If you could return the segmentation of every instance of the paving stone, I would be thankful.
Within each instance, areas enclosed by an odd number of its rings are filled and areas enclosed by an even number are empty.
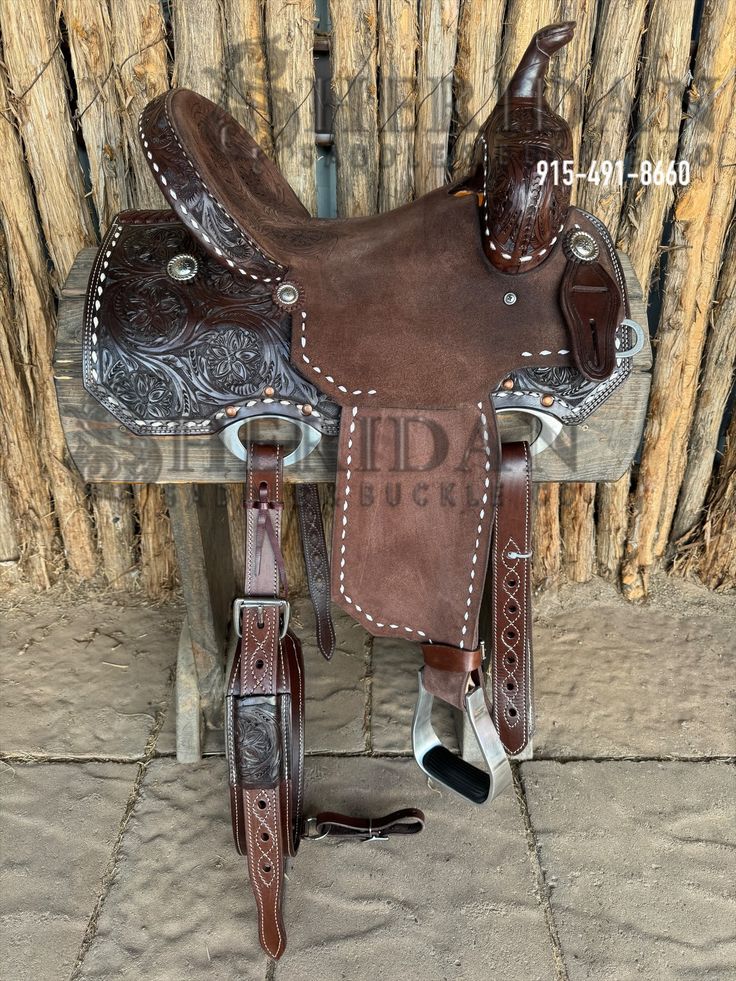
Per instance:
[[[234,852],[230,824],[225,760],[217,758],[182,767],[171,760],[158,760],[151,763],[142,787],[142,793],[123,840],[116,876],[98,921],[97,933],[82,965],[80,979],[133,979],[137,981],[186,981],[248,979],[266,979],[267,960],[253,931],[255,910],[243,859]]]
[[[4,753],[130,759],[142,755],[159,708],[167,701],[175,659],[181,613],[176,603],[159,609],[129,598],[124,607],[94,593],[73,604],[60,590],[45,595],[43,603],[29,601],[4,616],[4,629],[0,638],[0,739]]]
[[[736,727],[734,723],[733,651],[736,622],[718,597],[686,584],[669,581],[664,595],[644,607],[628,605],[612,588],[599,582],[545,597],[537,604],[534,631],[537,726],[534,742],[535,756],[562,758],[572,756],[712,756],[736,754]]]
[[[2,801],[2,818],[0,822],[0,933],[3,939],[3,957],[0,975],[10,981],[39,981],[68,978],[76,960],[105,872],[137,771],[134,764],[15,764],[0,767],[0,797]]]
[[[535,896],[521,816],[513,793],[506,794],[490,808],[474,808],[430,789],[412,760],[313,758],[308,767],[308,796],[318,807],[378,815],[408,804],[424,808],[428,825],[419,836],[378,843],[341,842],[304,842],[290,874],[286,913],[289,938],[287,950],[276,969],[275,981],[303,981],[308,978],[375,981],[502,978],[506,981],[552,981],[556,976],[544,918]]]
[[[418,692],[417,675],[424,661],[418,645],[400,639],[386,638],[376,638],[373,642],[372,669],[373,674],[371,724],[372,749],[377,752],[391,752],[412,753],[411,725]],[[433,712],[433,725],[440,739],[453,751],[458,751],[457,721],[455,717],[460,715],[443,703],[436,701]]]
[[[536,835],[569,981],[704,981],[733,981],[736,977],[736,900],[733,889],[736,834],[736,771],[725,763],[589,762],[574,763],[534,762],[521,766],[533,829]]]

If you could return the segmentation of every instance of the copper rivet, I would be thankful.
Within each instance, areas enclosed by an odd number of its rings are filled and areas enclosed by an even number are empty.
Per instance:
[[[233,417],[237,415],[238,411],[238,408],[234,406],[227,406],[225,410],[225,414],[229,417]]]
[[[514,382],[512,378],[506,378],[502,383],[502,387],[506,390],[513,390],[514,386]]]
[[[306,415],[310,415],[311,414],[313,410],[311,405],[304,405],[302,408],[302,413]]]
[[[275,390],[273,387],[269,386],[264,389],[264,395],[267,397],[273,397],[275,394]]]
[[[554,397],[550,395],[546,395],[541,398],[541,404],[546,407],[551,407],[554,403]]]

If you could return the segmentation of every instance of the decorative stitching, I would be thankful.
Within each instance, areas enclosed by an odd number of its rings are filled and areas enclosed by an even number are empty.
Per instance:
[[[348,433],[346,468],[345,499],[343,503],[341,522],[342,526],[341,532],[339,590],[344,599],[354,610],[379,629],[388,629],[416,635],[431,643],[426,632],[417,628],[392,623],[388,624],[378,619],[378,615],[364,610],[349,597],[345,590],[345,574],[347,547],[346,542],[347,536],[350,483],[352,476],[352,450],[358,407],[353,407],[351,411],[352,417]],[[491,457],[487,419],[481,402],[477,403],[483,430],[484,448],[486,455],[484,487],[478,519],[477,535],[471,560],[470,575],[464,620],[459,647],[464,649],[475,585],[476,569],[490,484]]]
[[[170,131],[185,160],[200,182],[206,193],[222,213],[246,239],[249,245],[271,265],[285,273],[286,267],[269,257],[232,216],[211,191],[179,139],[170,117],[167,97],[163,99],[163,111]],[[235,262],[227,258],[223,253],[202,230],[202,234],[206,242],[213,245],[218,255],[225,258],[229,265],[238,269],[241,274],[249,277],[253,280],[269,283],[274,280],[278,282],[284,277],[279,276],[269,277],[258,276],[243,267],[241,261]],[[143,130],[143,119],[144,111],[139,118],[139,135],[149,160],[153,159],[146,136]],[[200,227],[199,223],[188,214],[187,208],[180,204],[181,211],[185,219],[197,232]],[[165,196],[178,200],[176,192],[171,188],[168,192],[164,191]],[[164,187],[168,187],[167,180],[158,172],[157,176]]]
[[[478,518],[477,535],[471,560],[470,579],[463,626],[461,630],[461,639],[459,646],[462,650],[465,645],[465,638],[467,633],[475,583],[476,567],[485,517],[485,509],[488,502],[488,494],[490,487],[490,480],[491,458],[487,418],[484,411],[482,402],[478,402],[477,406],[479,410],[482,429],[484,448],[486,454],[484,486],[485,489],[481,499],[481,506]],[[482,570],[483,577],[486,570]]]
[[[372,396],[377,394],[377,389],[369,389],[364,393],[362,389],[357,389],[350,392],[347,387],[339,383],[329,374],[323,374],[323,369],[317,365],[312,365],[310,357],[304,352],[307,347],[306,325],[307,315],[303,310],[301,313],[301,328],[300,345],[302,349],[302,359],[304,363],[310,366],[315,373],[322,375],[327,382],[337,388],[341,393],[354,395],[356,396],[365,394]]]

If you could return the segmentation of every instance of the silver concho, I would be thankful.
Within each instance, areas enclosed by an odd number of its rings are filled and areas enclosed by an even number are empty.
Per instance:
[[[192,279],[196,276],[198,269],[198,263],[194,256],[190,254],[183,253],[175,256],[167,263],[167,273],[173,280],[180,281],[187,281]]]
[[[600,251],[598,244],[592,235],[580,229],[572,229],[566,236],[563,242],[563,248],[566,255],[569,259],[573,259],[585,263],[593,262],[598,258]]]
[[[277,288],[275,292],[277,300],[285,307],[293,306],[299,300],[299,289],[292,283],[287,281],[280,284]]]

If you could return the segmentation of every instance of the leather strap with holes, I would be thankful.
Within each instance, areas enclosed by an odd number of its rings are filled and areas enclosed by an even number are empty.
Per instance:
[[[290,705],[280,694],[293,683],[287,661],[302,681],[301,651],[295,637],[281,638],[284,605],[287,583],[280,543],[283,485],[282,450],[277,446],[250,444],[244,506],[246,513],[246,563],[243,598],[237,608],[240,635],[228,683],[226,724],[232,825],[237,851],[247,857],[248,872],[257,907],[260,944],[271,957],[278,960],[287,946],[282,913],[285,859],[296,848],[290,832],[301,801],[301,772],[294,774],[292,763],[291,731],[301,722],[292,718]]]
[[[531,545],[531,457],[527,442],[503,443],[499,491],[491,549],[492,599],[492,647],[491,666],[492,688],[492,717],[504,747],[510,755],[518,754],[528,744],[533,732],[532,686],[531,589],[532,550]]]
[[[416,809],[403,809],[378,818],[355,817],[332,812],[320,812],[315,818],[305,819],[302,815],[304,743],[304,670],[300,640],[289,631],[283,632],[286,594],[286,577],[280,543],[283,481],[281,448],[251,443],[248,449],[249,463],[244,504],[247,516],[245,594],[236,606],[241,634],[228,680],[226,703],[226,735],[232,827],[236,848],[246,859],[257,910],[260,943],[267,954],[277,960],[287,947],[283,917],[284,871],[287,860],[296,854],[301,839],[344,838],[379,841],[393,835],[414,835],[424,828],[424,814]]]

